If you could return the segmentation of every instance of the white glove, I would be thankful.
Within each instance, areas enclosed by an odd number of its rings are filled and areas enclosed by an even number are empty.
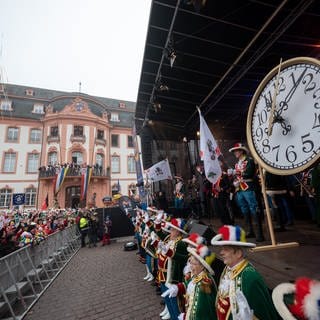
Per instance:
[[[253,310],[251,310],[247,300],[243,293],[240,289],[237,289],[236,292],[236,301],[238,305],[238,312],[235,312],[233,315],[233,319],[236,320],[253,320],[253,315],[254,317]]]
[[[157,224],[161,223],[162,217],[163,217],[163,213],[161,212],[162,213],[158,213],[156,217],[155,222]]]
[[[183,270],[183,275],[185,275],[191,272],[191,266],[189,262],[188,261]]]
[[[158,236],[157,235],[153,230],[150,235],[152,243],[156,240],[158,239]]]
[[[186,313],[180,313],[178,317],[178,320],[184,320],[185,314]]]
[[[176,297],[178,293],[178,286],[174,284],[172,284],[166,291],[161,294],[161,297],[165,298],[165,297],[169,295],[169,298]]]
[[[148,213],[145,213],[144,218],[143,222],[144,220],[144,223],[147,223],[150,219]]]
[[[162,242],[159,242],[158,247],[159,251],[163,254],[166,255],[167,252],[169,248],[169,246],[167,246],[164,242],[160,241]]]

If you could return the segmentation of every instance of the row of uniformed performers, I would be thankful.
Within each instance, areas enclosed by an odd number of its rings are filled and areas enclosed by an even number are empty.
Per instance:
[[[146,212],[137,208],[137,215],[135,221],[136,236],[141,260],[145,264],[147,273],[143,280],[150,281],[155,281],[161,291],[165,304],[164,310],[159,315],[161,319],[182,320],[208,320],[212,319],[223,320],[249,320],[253,319],[268,320],[282,319],[278,313],[292,316],[284,319],[300,319],[294,317],[286,304],[277,303],[278,308],[276,309],[269,290],[262,277],[248,260],[245,252],[256,245],[246,241],[245,232],[241,227],[228,225],[222,226],[211,240],[211,245],[219,250],[220,259],[207,246],[204,238],[195,233],[188,235],[185,220],[173,217],[170,221],[165,212],[149,207]],[[290,297],[292,305],[300,310],[293,291]],[[316,306],[317,298],[311,302]],[[301,319],[310,319],[306,317]],[[316,317],[311,319],[320,319]]]

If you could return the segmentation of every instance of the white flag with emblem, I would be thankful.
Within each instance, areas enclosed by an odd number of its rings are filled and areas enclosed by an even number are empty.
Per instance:
[[[222,171],[219,163],[218,158],[221,154],[220,150],[214,138],[203,117],[199,108],[197,108],[199,113],[200,121],[200,157],[204,164],[204,168],[205,174],[207,178],[211,183],[215,184],[220,177],[221,177]]]
[[[167,179],[172,179],[171,171],[170,168],[169,163],[167,159],[166,159],[157,163],[145,171],[151,181],[154,182]]]

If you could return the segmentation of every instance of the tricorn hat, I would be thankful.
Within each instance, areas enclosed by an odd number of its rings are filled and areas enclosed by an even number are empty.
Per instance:
[[[245,152],[245,153],[249,153],[249,151],[243,144],[238,142],[239,143],[235,143],[233,147],[229,149],[229,152],[232,152],[237,150],[241,150]]]

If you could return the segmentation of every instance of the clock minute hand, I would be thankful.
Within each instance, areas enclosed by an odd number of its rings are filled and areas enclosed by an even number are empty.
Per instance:
[[[281,68],[282,61],[282,57],[280,60],[280,61],[277,74],[275,88],[272,101],[272,105],[271,107],[269,121],[268,126],[268,130],[267,132],[269,137],[272,133],[273,127],[275,114],[276,100],[276,96],[278,92],[279,80]]]
[[[279,105],[279,109],[278,111],[280,115],[284,109],[285,111],[288,107],[288,103],[291,99],[296,90],[300,84],[307,70],[307,68],[305,68],[305,69],[301,74],[297,80],[298,81],[295,81],[293,72],[290,76],[291,77],[293,82],[293,86],[290,90],[286,97],[285,97],[284,101],[281,101]]]

